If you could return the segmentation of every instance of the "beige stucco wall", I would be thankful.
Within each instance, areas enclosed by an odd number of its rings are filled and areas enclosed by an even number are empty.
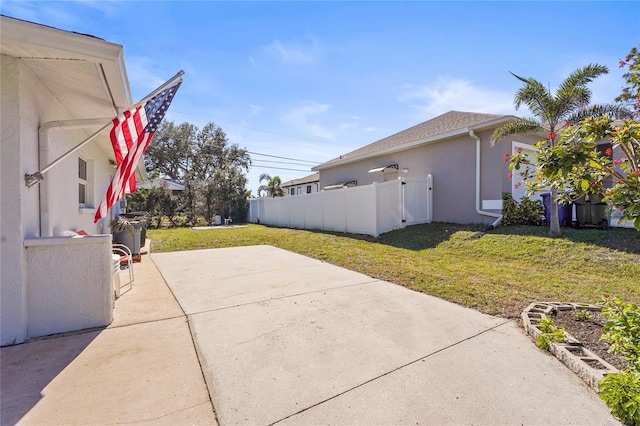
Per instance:
[[[455,138],[422,146],[408,150],[388,154],[320,171],[320,188],[334,183],[357,180],[359,186],[384,181],[383,172],[368,173],[368,170],[398,163],[399,177],[426,177],[429,173],[433,174],[433,221],[440,222],[469,223],[491,223],[496,219],[476,213],[476,141],[466,134]],[[508,165],[503,159],[503,154],[511,151],[511,139],[506,139],[491,147],[490,138],[493,130],[475,132],[481,138],[481,200],[501,200],[502,192],[511,191],[511,183],[507,176],[508,172]],[[513,139],[528,143],[535,142],[535,138],[519,137]],[[401,169],[407,169],[407,173],[403,173]],[[495,209],[490,212],[501,213]]]

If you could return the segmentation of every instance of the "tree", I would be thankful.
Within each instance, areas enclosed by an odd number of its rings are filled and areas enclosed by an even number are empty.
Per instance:
[[[575,123],[587,117],[597,116],[612,110],[611,105],[598,105],[590,106],[591,92],[586,85],[601,75],[608,73],[608,67],[596,64],[590,64],[582,68],[576,70],[565,79],[554,93],[538,81],[533,78],[526,79],[515,74],[510,73],[525,85],[515,93],[514,102],[516,109],[523,105],[528,107],[535,118],[519,118],[496,129],[491,139],[493,144],[506,136],[518,134],[534,134],[547,133],[547,137],[543,144],[547,146],[552,146],[556,144],[557,133],[568,123]],[[558,191],[556,185],[552,184],[550,190],[550,237],[557,237],[561,235],[558,217],[557,198]],[[519,164],[512,162],[509,168],[519,170]]]
[[[536,186],[553,185],[574,197],[601,193],[604,201],[620,210],[623,218],[632,221],[636,229],[640,230],[640,122],[640,53],[634,47],[624,60],[620,60],[621,67],[629,66],[629,72],[624,74],[625,84],[622,94],[616,100],[620,103],[615,115],[629,119],[613,121],[611,114],[593,118],[587,118],[563,130],[556,145],[550,146],[540,143],[537,164],[536,180],[528,185],[534,190]],[[511,164],[518,168],[530,161],[524,154],[518,154],[511,159]],[[607,140],[610,144],[601,144]]]
[[[235,144],[230,144],[224,131],[212,122],[207,123],[202,129],[186,122],[176,126],[173,122],[163,122],[157,131],[145,155],[145,164],[149,170],[154,171],[162,176],[183,181],[185,182],[184,201],[184,208],[191,223],[195,224],[198,217],[204,217],[207,223],[211,223],[216,214],[232,217],[236,222],[245,220],[248,205],[245,195],[247,181],[245,173],[252,164],[247,150]]]
[[[266,180],[266,185],[260,185],[258,189],[258,196],[262,196],[262,192],[266,192],[268,197],[280,197],[284,196],[284,191],[281,187],[281,180],[279,176],[274,176],[273,178],[268,174],[264,173],[260,175],[259,182],[261,183]]]

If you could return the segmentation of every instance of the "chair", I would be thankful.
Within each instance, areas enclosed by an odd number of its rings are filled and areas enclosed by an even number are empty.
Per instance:
[[[114,290],[116,299],[121,296],[121,287],[129,285],[129,290],[131,290],[134,281],[133,260],[133,256],[131,250],[126,245],[120,244],[112,244],[112,250],[114,262]],[[127,269],[129,277],[127,283],[121,284],[120,280],[120,269]]]

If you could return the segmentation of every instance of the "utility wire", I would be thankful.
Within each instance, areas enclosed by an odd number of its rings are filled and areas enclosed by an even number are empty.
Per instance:
[[[255,165],[257,166],[252,166],[250,167],[263,168],[269,169],[288,170],[293,171],[310,172],[310,170],[308,169],[298,169],[286,168],[269,166],[265,166]]]
[[[252,160],[252,162],[260,162],[271,163],[288,164],[292,165],[309,166],[309,164],[293,162],[289,161],[266,160],[258,159],[254,159],[256,160]]]
[[[265,154],[250,151],[246,151],[250,154],[268,157],[282,159],[297,161],[308,163],[315,165],[319,164],[320,163],[316,162],[305,160],[298,159],[273,155]]]

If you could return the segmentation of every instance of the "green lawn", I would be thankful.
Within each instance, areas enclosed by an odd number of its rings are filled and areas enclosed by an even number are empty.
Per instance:
[[[152,242],[152,252],[157,252],[268,244],[318,259],[432,295],[491,314],[515,319],[530,302],[553,300],[571,302],[596,303],[603,294],[612,294],[634,303],[640,303],[640,232],[631,229],[585,230],[563,229],[563,238],[553,239],[546,237],[548,230],[543,227],[506,227],[496,229],[486,234],[479,234],[480,227],[436,223],[413,226],[384,234],[377,238],[357,235],[275,228],[252,224],[244,228],[194,230],[186,228],[146,231]]]

